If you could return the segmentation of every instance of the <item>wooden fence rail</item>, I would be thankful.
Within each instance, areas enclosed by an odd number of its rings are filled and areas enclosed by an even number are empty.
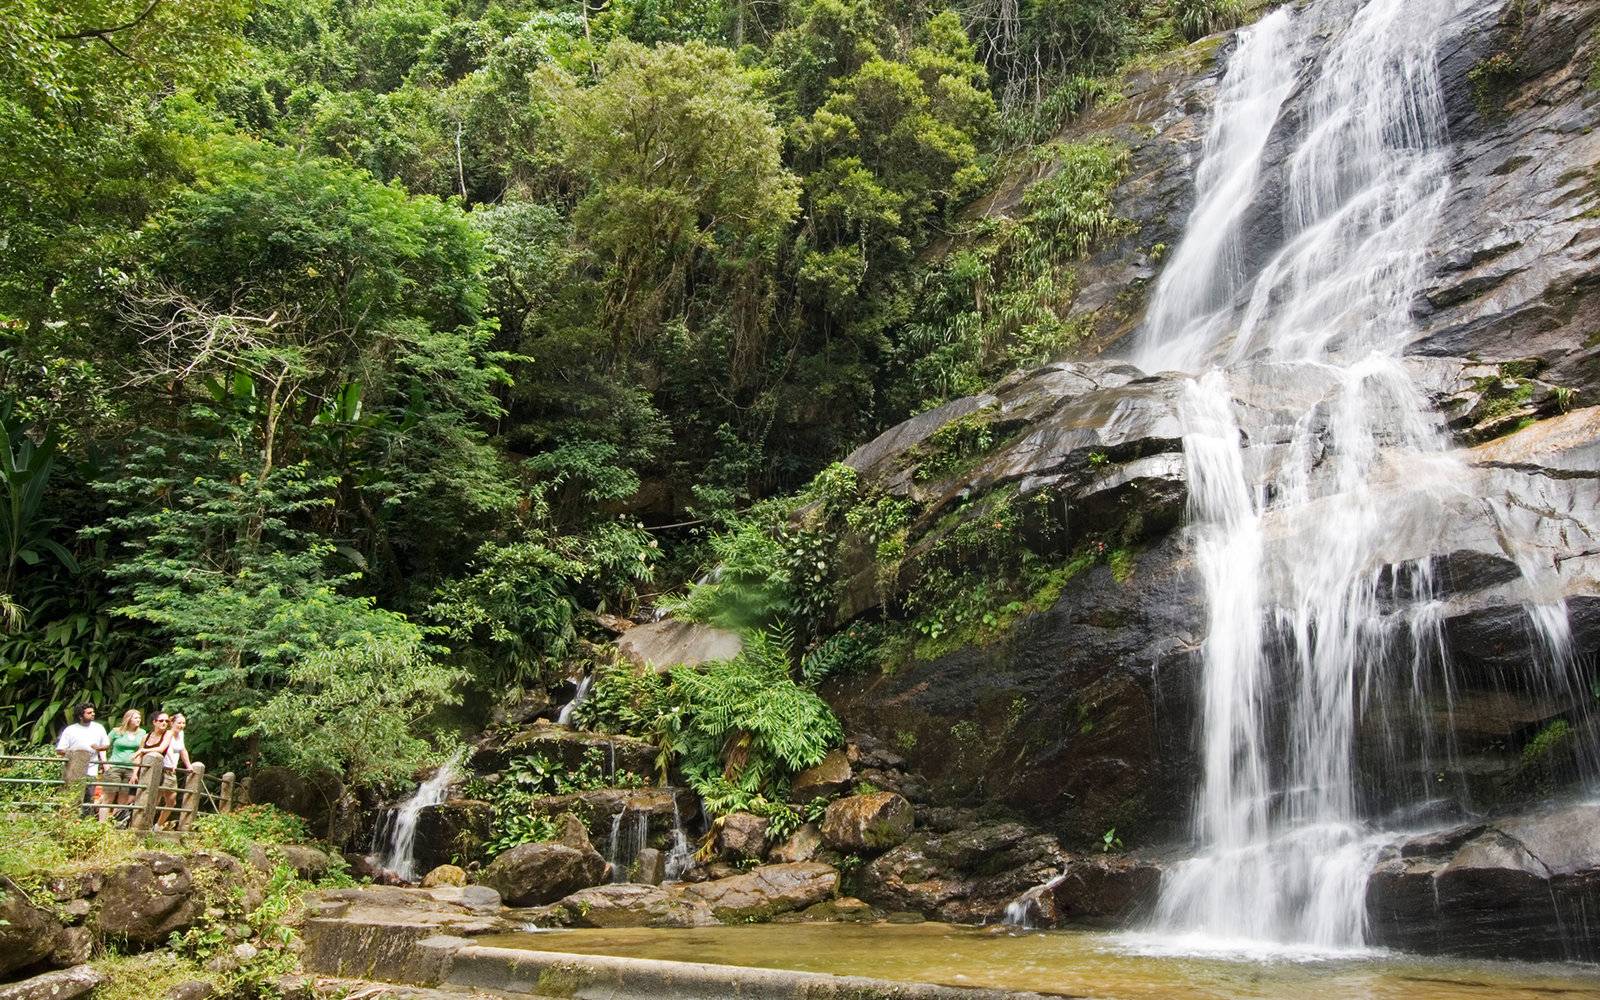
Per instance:
[[[21,786],[31,788],[81,788],[86,810],[108,810],[113,814],[127,814],[130,828],[149,831],[160,821],[181,832],[189,830],[195,815],[203,811],[230,813],[236,804],[235,774],[226,771],[219,779],[209,776],[203,763],[173,769],[169,774],[152,754],[150,763],[114,766],[131,770],[133,781],[112,781],[104,775],[113,766],[100,761],[98,774],[88,774],[95,757],[87,750],[74,750],[66,757],[0,754],[0,786]],[[59,777],[13,776],[9,773],[18,765],[31,765],[26,769],[38,771],[40,762],[60,765]],[[57,808],[63,802],[59,796],[54,798],[0,802],[0,808]],[[129,792],[131,802],[114,802],[110,799]],[[98,803],[92,799],[92,789],[99,789],[103,797]]]

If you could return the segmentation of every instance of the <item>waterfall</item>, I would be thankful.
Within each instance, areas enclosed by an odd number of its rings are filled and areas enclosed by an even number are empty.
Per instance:
[[[694,864],[694,852],[682,818],[676,795],[673,796],[673,827],[671,845],[665,858],[664,875],[666,881],[678,881]]]
[[[1198,856],[1171,868],[1163,883],[1155,927],[1193,947],[1350,949],[1365,944],[1365,879],[1389,836],[1370,814],[1377,796],[1357,771],[1357,733],[1375,730],[1385,794],[1412,806],[1429,798],[1425,774],[1454,751],[1449,736],[1419,724],[1424,706],[1451,699],[1432,560],[1453,520],[1482,499],[1473,472],[1450,449],[1445,431],[1401,361],[1430,243],[1449,190],[1449,146],[1437,66],[1438,49],[1454,16],[1481,0],[1329,0],[1297,10],[1285,6],[1242,34],[1222,82],[1197,173],[1197,201],[1184,236],[1157,284],[1136,354],[1142,368],[1192,373],[1180,403],[1189,486],[1189,532],[1208,611],[1200,699],[1203,773],[1194,811]],[[1567,661],[1565,609],[1559,598],[1541,597],[1529,563],[1529,622],[1555,675]],[[1280,217],[1282,240],[1245,249],[1246,225]],[[1245,416],[1259,432],[1245,448]]]
[[[575,689],[573,698],[561,707],[556,721],[558,725],[570,726],[573,714],[578,707],[586,700],[593,685],[594,679],[593,674],[586,674],[575,679]]]
[[[446,761],[403,802],[389,811],[379,829],[380,846],[375,863],[406,881],[415,881],[420,875],[415,871],[413,854],[418,822],[423,809],[442,803],[450,787],[458,777],[462,757],[459,753]]]
[[[629,881],[629,869],[647,844],[649,821],[649,813],[643,810],[630,810],[626,807],[612,816],[607,859],[609,864],[611,882],[618,883]]]

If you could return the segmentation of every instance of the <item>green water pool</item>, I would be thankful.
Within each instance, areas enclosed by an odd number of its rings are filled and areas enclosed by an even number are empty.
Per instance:
[[[926,923],[922,924],[772,924],[691,929],[552,930],[497,936],[479,942],[505,947],[831,973],[962,986],[982,986],[1127,1000],[1261,998],[1265,1000],[1466,1000],[1560,1000],[1600,997],[1600,967],[1574,964],[1533,964],[1437,959],[1379,953],[1316,956],[1303,954],[1183,954],[1159,939],[1069,931],[1027,932]]]

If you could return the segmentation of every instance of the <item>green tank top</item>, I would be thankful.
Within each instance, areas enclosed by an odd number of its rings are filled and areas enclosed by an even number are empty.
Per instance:
[[[110,763],[117,765],[131,764],[146,735],[146,731],[141,728],[132,733],[127,733],[120,729],[113,730],[110,735]]]

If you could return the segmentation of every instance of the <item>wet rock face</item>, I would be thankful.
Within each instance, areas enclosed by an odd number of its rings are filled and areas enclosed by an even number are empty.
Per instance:
[[[1008,903],[1058,874],[1065,859],[1054,838],[1016,822],[977,822],[944,833],[924,829],[863,867],[858,877],[857,895],[868,902],[891,911],[914,911],[932,919],[965,923],[998,921]]]
[[[884,674],[846,679],[829,687],[828,697],[852,731],[865,730],[903,747],[910,764],[928,778],[936,802],[991,803],[1013,810],[1076,845],[1092,846],[1109,827],[1138,831],[1142,839],[1181,834],[1195,778],[1192,692],[1203,610],[1180,538],[1172,536],[1136,555],[1132,575],[1119,582],[1107,567],[1097,567],[1071,580],[1052,609],[1024,618],[998,640]]]
[[[1600,902],[1600,805],[1577,805],[1476,825],[1403,843],[1378,865],[1367,885],[1367,907],[1371,936],[1376,944],[1417,951],[1485,957],[1594,960],[1600,956],[1600,931],[1590,918]]]
[[[50,955],[60,934],[65,930],[50,912],[33,905],[22,893],[8,892],[0,898],[0,977],[8,976],[16,971],[44,962]]]
[[[737,657],[742,649],[742,641],[736,633],[702,624],[669,619],[635,627],[624,633],[616,642],[618,653],[645,668],[663,672],[675,665],[694,665]]]
[[[492,772],[502,770],[518,757],[537,755],[562,768],[574,771],[587,764],[598,764],[605,774],[626,773],[648,779],[655,774],[656,748],[648,742],[630,737],[575,730],[549,723],[540,723],[501,738],[487,740],[474,752],[471,763],[473,771]]]
[[[452,800],[432,806],[424,807],[418,815],[415,840],[413,846],[413,863],[415,870],[424,872],[442,865],[467,862],[476,859],[482,851],[482,846],[491,836],[493,824],[493,807],[489,803],[472,800]]]
[[[1442,55],[1441,76],[1446,90],[1454,148],[1451,196],[1441,223],[1432,281],[1418,307],[1420,329],[1414,352],[1493,362],[1536,358],[1549,381],[1585,390],[1591,404],[1600,381],[1600,347],[1591,336],[1600,326],[1600,258],[1600,227],[1591,216],[1600,192],[1594,186],[1596,165],[1600,163],[1600,105],[1588,90],[1600,9],[1586,0],[1552,0],[1522,7],[1527,22],[1519,27],[1507,19],[1519,15],[1503,5],[1481,5]],[[1489,100],[1473,87],[1472,71],[1511,46],[1516,32],[1537,42],[1519,47],[1515,72]]]

